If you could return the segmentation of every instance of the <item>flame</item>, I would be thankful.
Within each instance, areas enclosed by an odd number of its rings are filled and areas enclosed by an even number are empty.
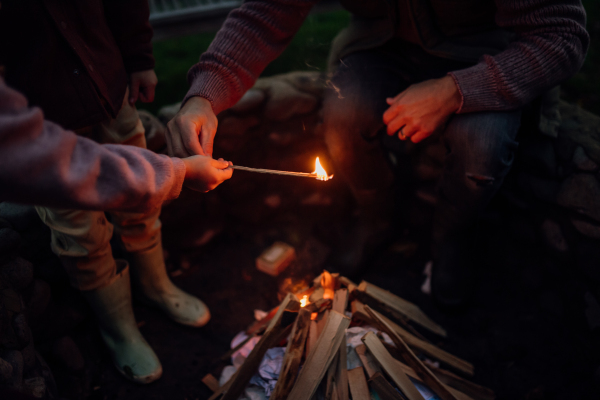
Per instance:
[[[304,295],[302,299],[300,301],[300,305],[301,307],[305,307],[308,303],[308,295]]]
[[[319,157],[316,158],[315,167],[315,171],[312,173],[317,175],[317,179],[322,181],[326,181],[332,178],[334,176],[329,176],[322,166],[319,160]]]

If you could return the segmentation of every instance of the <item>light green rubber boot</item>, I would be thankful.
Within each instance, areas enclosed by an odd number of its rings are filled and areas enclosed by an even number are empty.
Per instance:
[[[119,372],[129,379],[137,383],[146,384],[156,380],[162,376],[162,367],[158,358],[150,346],[143,337],[138,329],[132,309],[129,270],[127,263],[122,260],[116,260],[118,269],[121,269],[116,280],[108,286],[94,290],[82,292],[95,313],[100,329],[101,335],[110,353],[112,359]]]
[[[211,316],[208,308],[202,301],[180,289],[172,283],[167,274],[163,256],[162,246],[159,245],[153,249],[142,253],[133,253],[131,259],[132,275],[136,297],[143,302],[160,309],[176,322],[193,327],[202,327],[209,321]]]

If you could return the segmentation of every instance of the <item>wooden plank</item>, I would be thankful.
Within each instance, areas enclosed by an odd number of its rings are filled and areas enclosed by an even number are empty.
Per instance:
[[[338,281],[343,285],[347,287],[348,291],[350,294],[359,287],[357,286],[354,282],[347,278],[343,276],[339,276]]]
[[[214,392],[218,391],[220,386],[218,381],[213,375],[209,373],[203,377],[201,381],[212,391]]]
[[[347,350],[346,346],[347,346],[345,338],[340,344],[337,369],[335,378],[336,388],[339,400],[349,400],[349,386],[347,364]]]
[[[336,290],[334,294],[334,298],[332,304],[332,310],[334,310],[344,315],[347,308],[348,302],[348,290],[346,289],[338,289],[340,290]]]
[[[337,398],[334,398],[335,380],[336,371],[338,363],[339,357],[339,350],[335,355],[333,360],[328,369],[324,380],[325,382],[325,400],[337,400]]]
[[[365,376],[364,367],[359,367],[349,370],[348,371],[348,377],[350,392],[353,400],[370,400],[370,395],[367,382]]]
[[[236,400],[243,392],[248,383],[258,368],[267,350],[277,344],[280,339],[282,334],[291,323],[292,321],[287,322],[285,316],[286,309],[299,310],[300,304],[295,295],[289,293],[284,299],[280,305],[276,314],[271,321],[262,337],[250,353],[248,357],[240,367],[234,377],[232,382],[226,390],[222,398],[224,400]]]
[[[362,281],[358,288],[363,295],[390,310],[390,312],[398,314],[443,337],[447,336],[446,331],[440,326],[432,320],[415,304],[403,299],[396,295],[375,285]]]
[[[292,329],[292,333],[287,345],[279,378],[273,391],[270,398],[272,400],[282,400],[286,399],[293,386],[298,373],[301,361],[304,351],[310,323],[311,312],[305,308],[301,308]]]
[[[326,324],[314,347],[307,356],[305,363],[299,375],[297,380],[288,397],[289,400],[310,400],[324,376],[335,355],[339,348],[340,344],[345,338],[345,331],[348,327],[350,323],[350,319],[335,311],[330,311]]]
[[[373,358],[373,357],[367,350],[366,346],[363,344],[356,347],[355,350],[359,357],[367,374],[367,377],[371,378],[374,374],[381,371],[379,366]]]
[[[372,332],[368,332],[362,339],[369,351],[387,374],[408,400],[424,400],[420,393],[402,369],[398,368],[394,358],[391,355],[385,348],[376,334]]]
[[[422,340],[416,337],[380,313],[381,318],[397,333],[401,336],[404,341],[412,348],[417,350],[457,370],[470,376],[474,375],[474,366],[470,363],[443,350],[430,343]],[[359,300],[354,300],[351,305],[353,317],[364,321],[368,323],[372,323],[372,319],[365,309],[363,304]]]
[[[416,373],[420,376],[424,383],[428,386],[443,400],[457,400],[457,398],[448,387],[441,382],[416,356],[404,341],[381,317],[381,315],[368,306],[365,306],[366,311],[368,312],[381,330],[388,334],[399,351],[403,354],[404,360],[408,365],[414,369]]]
[[[495,393],[489,388],[476,384],[443,369],[432,366],[427,366],[438,378],[441,382],[477,400],[495,400]]]
[[[378,372],[369,379],[369,383],[373,389],[379,396],[383,400],[404,400],[403,398],[388,381],[384,378],[382,374]]]

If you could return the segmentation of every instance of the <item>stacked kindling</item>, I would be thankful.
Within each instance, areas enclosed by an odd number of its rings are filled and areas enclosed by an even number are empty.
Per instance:
[[[313,281],[313,287],[306,292],[287,295],[280,305],[246,330],[249,339],[260,335],[260,339],[240,367],[226,383],[219,387],[215,378],[209,374],[203,380],[214,392],[210,400],[237,400],[243,393],[268,349],[288,340],[277,382],[270,396],[270,400],[308,400],[320,398],[335,400],[370,400],[373,392],[383,399],[425,400],[423,388],[443,400],[490,400],[495,398],[493,391],[473,383],[462,377],[474,375],[473,365],[443,350],[429,342],[413,325],[442,337],[446,337],[446,331],[422,312],[418,306],[365,281],[358,286],[344,277],[325,271]],[[373,326],[362,338],[362,344],[354,348],[362,365],[348,370],[346,332],[351,324]],[[230,354],[246,342],[231,350]]]

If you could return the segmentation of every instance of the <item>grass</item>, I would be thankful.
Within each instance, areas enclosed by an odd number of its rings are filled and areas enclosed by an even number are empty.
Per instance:
[[[154,103],[150,104],[137,103],[140,107],[156,113],[160,107],[181,101],[188,89],[186,76],[189,68],[198,61],[200,54],[206,50],[214,37],[215,33],[204,33],[154,43],[154,52],[156,60],[156,72],[159,80]],[[310,15],[285,52],[265,69],[263,77],[295,70],[324,70],[331,41],[342,28],[348,25],[350,16],[345,10]],[[576,75],[563,84],[563,96],[568,100],[574,102],[591,111],[600,115],[600,2],[596,0],[582,0],[588,14],[587,27],[592,39],[590,48],[584,65]]]

